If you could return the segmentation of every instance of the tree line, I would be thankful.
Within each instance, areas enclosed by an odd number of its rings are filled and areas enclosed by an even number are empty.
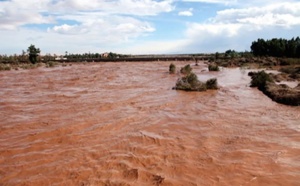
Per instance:
[[[229,58],[242,57],[248,57],[253,55],[258,56],[268,56],[281,57],[296,58],[300,58],[300,38],[296,37],[289,40],[280,38],[274,38],[270,40],[258,39],[257,41],[253,41],[251,45],[251,52],[237,52],[233,50],[228,50],[223,54],[217,52],[215,55],[216,60],[221,57]],[[81,61],[97,59],[102,58],[114,59],[115,58],[122,58],[131,57],[127,55],[118,54],[110,52],[105,55],[97,53],[93,53],[73,54],[66,51],[64,55],[59,56],[54,54],[46,54],[42,56],[40,55],[41,51],[40,49],[35,47],[34,45],[30,45],[25,53],[23,49],[22,53],[18,55],[16,54],[8,56],[9,55],[0,55],[0,63],[3,62],[9,63],[18,62],[28,62],[35,63],[43,61],[45,62],[49,61],[53,61],[59,58],[63,60],[66,59],[69,61]]]
[[[259,39],[256,41],[252,42],[251,49],[252,53],[256,56],[266,56],[281,57],[296,58],[300,58],[300,38],[296,37],[289,40],[280,38],[274,38],[270,40]]]

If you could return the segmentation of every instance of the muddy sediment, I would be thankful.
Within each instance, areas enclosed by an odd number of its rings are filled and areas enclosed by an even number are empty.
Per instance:
[[[168,74],[169,62],[135,63],[121,63],[102,63],[76,64],[72,66],[0,72],[0,185],[162,185],[292,185],[300,185],[300,108],[287,106],[275,103],[258,90],[249,87],[250,80],[247,69],[224,69],[219,72],[208,72],[206,65],[193,66],[193,71],[202,82],[212,78],[218,78],[219,90],[211,90],[204,92],[188,92],[172,90],[176,80],[180,77],[180,73]],[[188,62],[172,62],[178,67],[183,67]]]

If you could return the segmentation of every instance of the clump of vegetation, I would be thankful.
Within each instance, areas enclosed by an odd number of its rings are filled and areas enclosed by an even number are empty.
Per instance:
[[[0,66],[0,71],[7,71],[11,70],[11,67],[8,65],[1,63]]]
[[[271,76],[264,71],[260,71],[258,72],[249,72],[249,74],[247,75],[251,76],[252,81],[251,79],[250,87],[257,87],[261,90],[265,90],[266,88],[267,81],[268,82],[274,83],[274,81]]]
[[[197,75],[191,72],[187,75],[183,77],[178,79],[174,88],[174,89],[178,90],[195,91],[205,91],[206,89],[206,84],[198,80]]]
[[[262,71],[258,72],[250,72],[248,75],[252,78],[250,87],[256,87],[273,100],[279,103],[296,106],[300,105],[300,88],[299,84],[296,88],[291,88],[286,85],[282,84],[278,85],[274,83],[272,76]]]
[[[178,79],[174,88],[172,88],[177,90],[194,91],[205,91],[208,89],[218,89],[217,83],[217,79],[213,78],[214,79],[208,79],[206,83],[199,81],[197,75],[194,73],[192,72],[183,77]]]
[[[210,72],[211,71],[219,71],[220,70],[218,65],[213,63],[214,64],[209,64],[208,68]]]
[[[206,85],[207,89],[218,89],[218,85],[217,80],[216,78],[211,78],[213,79],[210,79],[206,81]]]
[[[169,73],[171,74],[175,74],[176,72],[176,67],[172,62],[169,67]]]
[[[46,65],[47,69],[48,68],[54,67],[58,65],[58,63],[53,61],[49,61]]]
[[[180,72],[183,74],[186,74],[187,75],[191,73],[192,69],[189,63],[188,65],[187,65],[182,68],[181,68]]]

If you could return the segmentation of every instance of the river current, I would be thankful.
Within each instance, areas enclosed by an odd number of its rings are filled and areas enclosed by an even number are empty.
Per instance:
[[[134,62],[73,64],[72,66],[49,68],[41,67],[36,69],[0,72],[0,185],[68,185],[145,186],[149,185],[174,186],[230,185],[247,186],[275,185],[294,186],[300,185],[300,107],[285,106],[274,102],[258,90],[249,87],[250,79],[247,74],[249,70],[237,68],[225,68],[218,72],[208,72],[207,67],[203,62],[197,67],[191,62],[174,62],[178,69],[189,63],[200,80],[204,81],[210,78],[217,77],[220,89],[203,92],[188,92],[172,90],[180,74],[169,75],[168,70],[170,62]]]

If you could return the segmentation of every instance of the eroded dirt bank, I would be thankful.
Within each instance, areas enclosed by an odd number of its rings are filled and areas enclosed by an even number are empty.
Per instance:
[[[220,72],[208,72],[204,63],[197,67],[192,66],[199,79],[204,81],[217,76],[220,89],[203,92],[187,92],[171,90],[179,76],[168,74],[169,62],[155,62],[151,63],[95,63],[62,67],[0,72],[0,185],[150,185],[257,185],[300,185],[300,107],[285,106],[273,102],[259,91],[249,87],[250,78],[245,70],[235,69],[225,69]],[[174,62],[178,68],[184,66],[188,62]]]

